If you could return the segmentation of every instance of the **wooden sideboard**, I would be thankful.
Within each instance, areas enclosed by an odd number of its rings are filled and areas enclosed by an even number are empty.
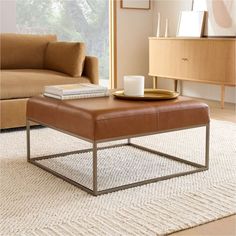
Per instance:
[[[187,81],[191,81],[211,84],[220,85],[221,87],[221,106],[224,107],[225,86],[236,86],[236,38],[163,38],[151,37],[149,40],[149,75],[154,77],[154,87],[157,87],[157,77],[166,78],[170,78],[175,80],[175,89],[177,89],[177,84],[178,80]]]

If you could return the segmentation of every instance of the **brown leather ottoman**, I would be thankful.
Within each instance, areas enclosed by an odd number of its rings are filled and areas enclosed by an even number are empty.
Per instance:
[[[37,96],[29,99],[27,106],[27,160],[32,163],[69,182],[94,195],[98,195],[144,184],[201,171],[208,169],[209,161],[209,118],[208,105],[188,98],[182,97],[173,100],[157,101],[135,101],[119,100],[112,97],[82,99],[78,100],[69,100],[63,101],[41,96]],[[131,145],[166,157],[198,168],[193,170],[147,180],[99,191],[97,188],[97,157],[98,143],[114,140],[124,139],[125,138],[129,139],[126,145]],[[85,140],[94,144],[91,150],[82,150],[73,153],[93,151],[93,189],[90,189],[48,168],[37,162],[37,160],[41,160],[47,158],[52,158],[59,155],[55,155],[44,157],[30,158],[30,121],[67,133]],[[173,131],[183,129],[196,128],[194,127],[206,126],[205,164],[201,165],[163,153],[145,148],[135,144],[131,143],[131,138],[141,136]]]

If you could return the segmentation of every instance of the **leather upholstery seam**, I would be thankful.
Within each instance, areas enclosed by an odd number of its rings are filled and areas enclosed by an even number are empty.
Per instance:
[[[108,118],[95,120],[98,122],[103,121],[116,119],[123,118],[127,118],[136,117],[140,116],[141,117],[145,115],[152,116],[150,115],[154,115],[155,117],[156,113],[151,113],[153,114],[146,114],[138,115],[124,116],[118,117]]]

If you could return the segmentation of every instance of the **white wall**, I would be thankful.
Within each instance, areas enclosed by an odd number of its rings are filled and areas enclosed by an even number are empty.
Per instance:
[[[123,88],[123,75],[144,75],[146,79],[145,84],[149,87],[152,83],[151,77],[148,77],[148,69],[149,65],[148,58],[149,58],[148,51],[148,37],[152,36],[153,30],[153,11],[154,7],[152,2],[151,10],[120,9],[120,1],[116,1],[117,7],[117,68],[118,88]]]
[[[160,37],[164,37],[165,25],[165,20],[168,19],[169,25],[168,36],[176,36],[176,34],[178,23],[179,15],[181,11],[186,10],[191,10],[192,6],[192,0],[157,0],[153,1],[154,5],[153,16],[153,23],[154,21],[153,27],[154,25],[153,32],[154,37],[156,33],[157,23],[157,14],[160,13],[161,17],[161,24]]]
[[[153,23],[154,21],[153,30],[153,35],[157,34],[156,33],[157,19],[157,13],[160,12],[162,21],[161,27],[160,36],[164,35],[165,22],[165,18],[168,18],[169,22],[169,36],[175,37],[177,29],[180,11],[187,10],[191,10],[192,6],[192,0],[155,0],[154,2]],[[220,100],[220,90],[221,90],[220,86],[204,84],[189,82],[183,82],[183,95],[208,99],[215,100]],[[225,97],[225,101],[236,103],[236,91],[235,87],[226,87]],[[173,81],[165,79],[159,79],[158,84],[159,88],[164,88],[173,89]]]
[[[16,32],[16,2],[13,0],[0,0],[0,32],[5,33]]]

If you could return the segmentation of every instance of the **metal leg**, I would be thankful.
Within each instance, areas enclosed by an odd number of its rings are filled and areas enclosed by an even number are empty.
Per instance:
[[[86,149],[78,151],[69,152],[67,154],[90,152],[92,151],[93,159],[93,184],[92,189],[88,188],[85,186],[47,167],[40,163],[39,161],[45,159],[53,158],[61,156],[65,156],[67,153],[63,153],[45,156],[33,158],[30,158],[30,128],[29,121],[27,121],[27,161],[66,181],[95,196],[129,188],[142,185],[156,182],[176,177],[195,173],[205,171],[209,168],[209,144],[210,124],[203,125],[206,129],[205,154],[205,164],[200,164],[196,163],[186,160],[167,154],[154,150],[135,144],[131,143],[130,137],[127,137],[128,143],[124,144],[112,145],[107,147],[103,147],[97,148],[97,142],[93,141],[93,149]],[[107,189],[102,190],[98,190],[97,161],[97,151],[103,149],[123,146],[125,145],[129,145],[154,154],[182,163],[184,163],[190,166],[195,167],[195,169],[163,176],[156,177],[151,179],[143,180]]]
[[[97,193],[97,143],[95,142],[93,142],[93,193],[96,197]]]
[[[30,159],[30,123],[27,119],[26,123],[27,135],[27,160],[29,163]]]
[[[209,166],[209,147],[210,131],[210,124],[207,124],[206,127],[206,137],[205,152],[205,166],[208,170]]]

